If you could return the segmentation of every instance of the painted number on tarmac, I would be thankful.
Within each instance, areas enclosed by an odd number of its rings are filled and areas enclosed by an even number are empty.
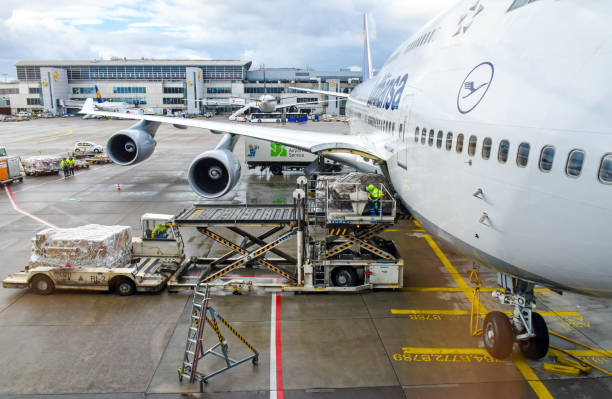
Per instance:
[[[480,354],[437,354],[433,353],[427,354],[415,354],[404,353],[400,354],[394,354],[392,358],[396,361],[411,362],[426,362],[449,363],[502,363],[503,361],[498,360],[488,355]]]

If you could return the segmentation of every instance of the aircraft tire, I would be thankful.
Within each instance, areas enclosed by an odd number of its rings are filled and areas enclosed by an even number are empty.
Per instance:
[[[487,314],[484,321],[483,332],[483,339],[485,347],[491,356],[498,359],[505,359],[511,354],[513,346],[514,336],[513,330],[508,318],[503,312],[495,311]]]
[[[530,360],[538,360],[546,356],[549,348],[549,338],[548,329],[545,321],[539,313],[533,312],[532,315],[532,327],[536,336],[527,340],[523,340],[518,342],[520,350],[524,357]]]

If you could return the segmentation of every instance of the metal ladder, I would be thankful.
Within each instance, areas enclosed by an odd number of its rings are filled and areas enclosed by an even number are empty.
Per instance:
[[[206,322],[206,310],[208,309],[209,293],[210,288],[207,283],[203,285],[199,282],[195,288],[192,303],[192,308],[185,349],[182,366],[178,371],[180,380],[186,378],[193,383],[196,372],[199,359],[203,356],[202,343],[204,336],[204,329]]]
[[[319,264],[315,264],[314,267],[314,280],[313,285],[316,286],[325,286],[325,270],[324,266]]]
[[[210,378],[250,360],[254,365],[258,364],[259,355],[257,350],[242,336],[218,313],[209,305],[210,286],[203,281],[199,281],[196,285],[192,302],[191,321],[188,331],[182,366],[178,369],[179,380],[188,379],[191,383],[198,381],[200,385],[200,392],[203,392],[203,386]],[[238,360],[230,358],[228,348],[228,342],[221,332],[219,327],[218,320],[245,345],[251,350],[252,354]],[[210,373],[204,374],[197,371],[198,361],[209,354],[225,360],[225,367]],[[205,351],[203,347],[204,339],[204,328],[206,324],[210,325],[216,334],[219,342]],[[215,350],[220,347],[221,353]]]

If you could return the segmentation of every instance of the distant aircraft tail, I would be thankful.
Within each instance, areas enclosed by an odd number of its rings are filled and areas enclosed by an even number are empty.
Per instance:
[[[364,13],[363,26],[363,49],[362,78],[362,82],[372,78],[373,74],[371,54],[368,29],[367,14]]]
[[[102,103],[103,102],[101,96],[99,89],[97,85],[95,85],[96,96],[97,100],[98,103]]]

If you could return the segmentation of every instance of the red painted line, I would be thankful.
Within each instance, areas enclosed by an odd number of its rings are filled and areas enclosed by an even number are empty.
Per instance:
[[[55,228],[59,228],[58,226],[43,219],[24,210],[18,205],[16,201],[10,188],[11,187],[9,187],[5,185],[5,191],[7,192],[8,196],[13,208],[18,212],[35,220],[50,227]]]
[[[284,399],[283,383],[282,362],[281,328],[281,295],[276,294],[276,357],[276,367],[277,399]]]

